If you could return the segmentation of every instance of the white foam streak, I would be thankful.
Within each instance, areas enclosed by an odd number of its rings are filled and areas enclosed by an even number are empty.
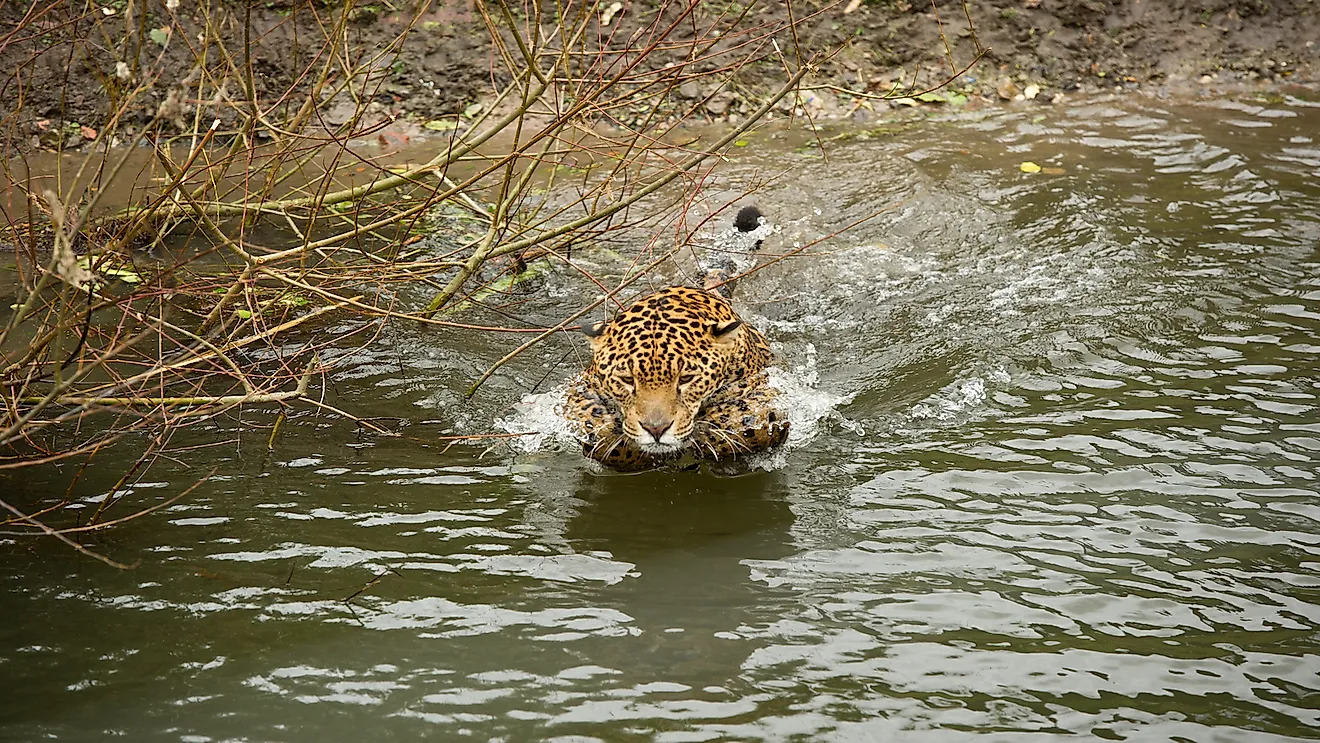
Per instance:
[[[997,366],[983,374],[962,378],[950,384],[913,406],[907,418],[907,424],[919,422],[954,423],[962,422],[982,408],[990,396],[991,386],[1007,384],[1011,378],[1006,370]]]
[[[540,451],[549,444],[556,443],[576,445],[577,441],[572,432],[568,421],[559,412],[566,401],[569,386],[567,382],[545,392],[526,395],[515,406],[512,414],[494,422],[496,428],[505,432],[525,435],[510,439],[510,444],[518,453],[532,453]]]
[[[792,449],[809,442],[817,433],[821,421],[830,416],[838,405],[848,402],[848,397],[833,394],[819,389],[819,374],[816,361],[816,350],[814,344],[807,343],[803,350],[803,362],[788,369],[773,367],[769,368],[770,385],[780,392],[779,404],[787,413],[791,425],[787,448]]]

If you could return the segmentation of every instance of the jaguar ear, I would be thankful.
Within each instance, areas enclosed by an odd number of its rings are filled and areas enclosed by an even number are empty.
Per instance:
[[[588,337],[593,355],[599,351],[604,341],[603,334],[607,326],[607,321],[585,322],[580,327],[582,333]]]
[[[737,337],[737,332],[743,323],[738,319],[722,323],[718,323],[711,325],[711,332],[718,342],[728,342]]]

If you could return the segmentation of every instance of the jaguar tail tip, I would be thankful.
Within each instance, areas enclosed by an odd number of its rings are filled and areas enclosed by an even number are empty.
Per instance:
[[[750,232],[758,228],[764,215],[756,206],[744,206],[737,214],[734,223],[735,228],[740,232]]]

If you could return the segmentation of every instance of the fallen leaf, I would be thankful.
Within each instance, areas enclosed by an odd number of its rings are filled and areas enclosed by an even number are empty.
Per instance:
[[[615,2],[602,11],[600,21],[602,25],[609,25],[612,21],[617,13],[624,7],[621,2]]]
[[[163,47],[166,45],[170,37],[170,27],[152,28],[148,34],[151,40]]]
[[[1039,86],[1032,84],[1026,87],[1023,92],[1023,95],[1026,100],[1031,100],[1036,98],[1040,92]]]
[[[851,0],[844,9],[843,12],[845,14],[850,14],[854,12],[861,6],[862,0]]]
[[[1006,77],[1001,80],[997,87],[997,93],[1000,98],[1005,101],[1012,100],[1018,93],[1018,89],[1015,83],[1010,79]]]
[[[475,117],[482,109],[482,103],[474,103],[467,106],[464,110],[463,115],[468,118]]]
[[[734,146],[739,147],[745,147],[749,145],[749,141],[744,139],[740,139],[733,142]]]
[[[1027,161],[1020,163],[1019,168],[1023,173],[1039,173],[1042,169],[1040,165],[1030,161]]]
[[[241,309],[236,309],[233,313],[242,319],[250,319],[252,316],[251,310]]]
[[[80,132],[84,139],[91,140],[95,140],[98,134],[96,129],[83,125],[79,125]]]
[[[1065,168],[1055,167],[1044,167],[1042,170],[1043,173],[1049,175],[1062,175],[1066,173]]]
[[[925,92],[916,96],[917,100],[929,103],[942,103],[946,102],[946,97],[940,93],[934,92]]]
[[[111,277],[116,278],[126,283],[135,284],[140,283],[141,277],[135,272],[127,269],[108,267],[102,267],[100,272],[105,275]]]
[[[457,121],[450,119],[436,119],[427,121],[423,125],[424,128],[432,131],[451,131],[456,129],[458,125]]]

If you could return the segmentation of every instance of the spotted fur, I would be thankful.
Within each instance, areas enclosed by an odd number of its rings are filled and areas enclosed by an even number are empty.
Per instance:
[[[592,358],[585,371],[574,380],[563,412],[573,425],[587,456],[619,472],[655,468],[675,461],[687,454],[702,460],[724,461],[782,446],[790,427],[786,416],[775,407],[777,391],[768,385],[766,370],[773,357],[765,336],[739,319],[728,299],[713,289],[672,286],[641,298],[610,321],[583,328],[591,338]],[[708,275],[705,286],[716,283]]]

